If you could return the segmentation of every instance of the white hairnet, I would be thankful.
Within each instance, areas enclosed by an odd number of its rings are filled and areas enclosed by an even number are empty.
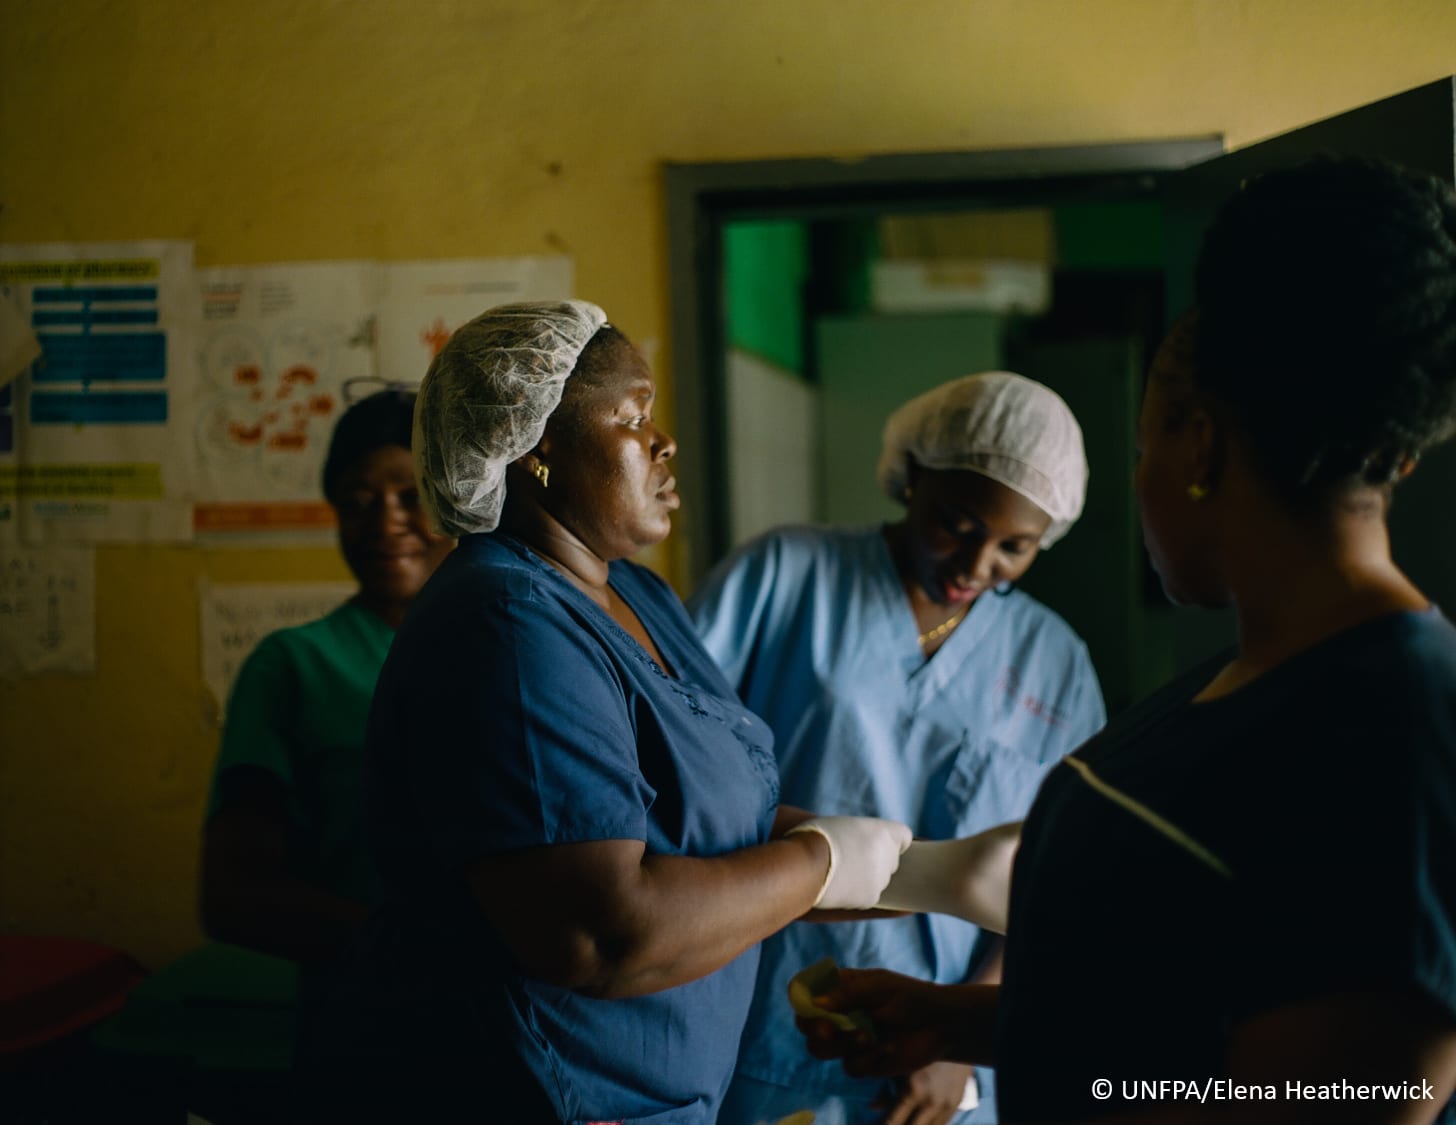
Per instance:
[[[887,420],[877,475],[881,488],[891,499],[904,502],[908,479],[907,456],[929,470],[972,470],[1000,483],[1034,503],[1052,518],[1040,544],[1046,549],[1063,536],[1082,512],[1088,474],[1081,430],[1072,412],[1056,393],[1031,379],[1009,372],[988,372],[953,380],[902,405]]]
[[[495,529],[505,497],[505,467],[538,444],[550,415],[561,401],[563,386],[587,343],[606,322],[605,312],[591,302],[574,301],[507,304],[492,308],[456,330],[433,361],[417,394],[412,445],[420,496],[437,530],[452,537]]]

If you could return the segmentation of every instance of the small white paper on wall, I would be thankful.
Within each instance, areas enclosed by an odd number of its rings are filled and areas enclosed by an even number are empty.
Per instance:
[[[352,596],[357,587],[348,583],[260,584],[215,584],[204,581],[199,584],[200,629],[203,679],[217,702],[219,718],[239,667],[263,637],[278,629],[302,624],[324,616]]]
[[[45,549],[24,549],[0,546],[0,676],[12,677],[47,672],[91,674],[95,672],[95,612],[94,549],[87,547],[60,547]]]

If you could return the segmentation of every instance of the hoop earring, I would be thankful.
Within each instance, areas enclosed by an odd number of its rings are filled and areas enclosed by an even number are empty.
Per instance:
[[[549,487],[549,466],[542,462],[537,461],[532,469],[532,473],[539,481],[543,489]]]
[[[1186,493],[1190,500],[1196,503],[1201,502],[1206,499],[1211,495],[1211,490],[1202,484],[1194,483],[1187,487]]]

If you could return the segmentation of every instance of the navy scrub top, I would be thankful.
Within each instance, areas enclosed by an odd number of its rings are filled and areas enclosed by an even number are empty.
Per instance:
[[[1049,775],[1025,824],[1014,874],[996,1049],[999,1103],[1007,1121],[1056,1121],[1152,1109],[1136,1085],[1139,1079],[1218,1079],[1230,1035],[1245,1018],[1304,999],[1358,989],[1419,990],[1456,1018],[1456,629],[1434,611],[1390,615],[1347,630],[1307,650],[1229,695],[1194,704],[1222,660],[1196,670],[1123,715]],[[1105,1100],[1092,1091],[1098,1078],[1111,1083]]]
[[[757,947],[701,980],[636,999],[593,999],[521,975],[471,897],[463,870],[474,859],[520,848],[608,839],[643,839],[649,854],[709,857],[767,841],[777,805],[778,783],[769,728],[741,705],[701,646],[678,599],[659,577],[629,562],[612,562],[609,581],[639,617],[670,669],[665,670],[603,611],[519,542],[495,532],[464,537],[421,592],[396,637],[377,689],[368,735],[368,828],[384,894],[319,1036],[337,1074],[351,1053],[359,1089],[414,1090],[432,1106],[448,1106],[464,1120],[598,1122],[711,1123],[729,1078],[756,977]]]

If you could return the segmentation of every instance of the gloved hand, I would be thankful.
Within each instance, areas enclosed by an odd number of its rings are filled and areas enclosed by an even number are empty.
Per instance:
[[[997,933],[1006,933],[1012,867],[1020,838],[1020,821],[996,827],[971,837],[948,841],[916,841],[910,845],[877,903],[879,908],[954,915]]]
[[[913,832],[902,823],[870,817],[827,816],[813,818],[796,825],[786,835],[802,832],[814,832],[824,837],[830,849],[829,867],[814,906],[825,909],[868,909],[874,905],[897,867],[901,855],[910,844]]]

